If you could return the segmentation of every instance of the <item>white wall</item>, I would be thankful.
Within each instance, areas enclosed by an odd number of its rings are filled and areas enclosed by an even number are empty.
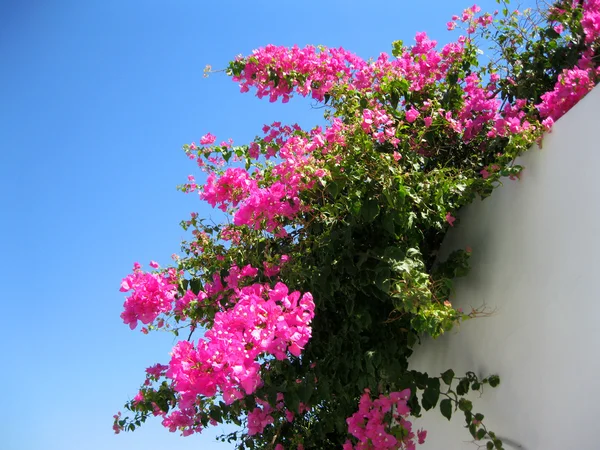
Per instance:
[[[486,200],[477,202],[460,212],[460,222],[445,239],[443,253],[468,246],[472,248],[472,270],[469,276],[457,282],[453,303],[467,311],[484,304],[497,311],[490,317],[467,321],[459,329],[437,339],[425,341],[412,358],[412,367],[435,374],[452,367],[458,375],[470,370],[481,376],[500,374],[502,384],[496,389],[487,387],[482,397],[472,398],[475,411],[485,414],[487,426],[505,440],[506,449],[549,450],[600,449],[600,247],[600,88],[596,88],[572,110],[557,122],[552,132],[544,138],[542,149],[533,148],[523,156],[520,162],[525,168],[520,181],[507,181]],[[428,439],[422,450],[477,449],[464,425],[464,417],[459,410],[451,422],[442,417],[438,408],[427,413],[419,423],[429,431]]]

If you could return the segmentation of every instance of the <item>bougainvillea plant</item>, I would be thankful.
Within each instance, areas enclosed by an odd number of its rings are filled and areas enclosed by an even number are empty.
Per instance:
[[[158,416],[169,430],[189,435],[219,423],[234,423],[240,428],[222,439],[236,441],[239,449],[412,449],[426,439],[426,431],[413,429],[410,418],[437,407],[448,420],[457,411],[463,412],[469,433],[482,447],[501,449],[502,444],[464,394],[499,384],[498,375],[480,379],[471,372],[459,377],[450,369],[439,375],[410,370],[408,360],[423,334],[436,337],[479,312],[456,309],[450,302],[453,279],[468,273],[470,250],[458,249],[442,262],[436,256],[447,229],[459,225],[460,207],[489,195],[504,177],[517,178],[522,168],[513,161],[600,81],[600,0],[560,1],[544,11],[512,11],[503,3],[499,12],[483,13],[474,5],[446,24],[459,38],[441,48],[424,33],[418,33],[412,46],[394,41],[392,53],[368,62],[341,48],[267,46],[231,62],[226,72],[242,89],[275,102],[302,95],[322,104],[327,125],[308,130],[277,122],[264,126],[260,135],[248,145],[236,146],[209,133],[183,150],[205,174],[200,185],[191,174],[181,188],[225,212],[228,218],[223,224],[209,224],[195,213],[181,225],[192,233],[171,267],[162,268],[152,261],[148,272],[137,263],[120,287],[128,295],[121,318],[134,330],[139,325],[143,333],[165,329],[180,337],[167,361],[148,368],[142,388],[126,406],[132,416],[115,415],[114,431],[133,430],[151,416]]]

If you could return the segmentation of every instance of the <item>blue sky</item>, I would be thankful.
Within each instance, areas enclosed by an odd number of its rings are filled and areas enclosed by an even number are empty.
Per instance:
[[[168,361],[173,336],[164,334],[146,336],[123,325],[119,317],[124,298],[117,288],[135,260],[145,264],[153,259],[167,265],[184,234],[177,224],[195,210],[205,217],[212,213],[194,196],[185,196],[174,189],[196,170],[179,148],[208,132],[243,144],[258,134],[263,124],[278,120],[310,126],[320,119],[307,100],[277,106],[240,92],[223,73],[203,78],[205,64],[221,69],[236,55],[267,44],[344,46],[364,57],[377,56],[399,38],[410,44],[416,31],[427,31],[433,39],[449,40],[444,23],[470,3],[435,1],[425,2],[299,1],[295,2],[79,0],[1,0],[0,5],[0,188],[0,240],[3,257],[0,261],[2,320],[0,346],[4,368],[0,373],[3,406],[0,410],[1,447],[6,450],[135,449],[173,445],[180,449],[232,447],[213,443],[214,432],[186,438],[169,433],[156,422],[134,433],[115,435],[111,431],[112,415],[135,394],[147,365]],[[481,2],[486,10],[494,10],[494,2]]]

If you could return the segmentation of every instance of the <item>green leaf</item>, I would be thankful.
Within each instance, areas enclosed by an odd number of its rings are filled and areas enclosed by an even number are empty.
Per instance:
[[[392,89],[391,92],[391,94],[390,103],[393,109],[396,109],[399,103],[400,97],[398,92],[396,89]]]
[[[394,220],[393,216],[388,214],[384,216],[383,222],[382,222],[384,230],[389,234],[393,236],[395,236],[395,227]]]
[[[200,280],[196,278],[195,278],[191,280],[190,280],[189,284],[190,288],[194,294],[198,295],[201,289],[202,289],[202,285]]]
[[[452,369],[448,369],[448,370],[441,374],[441,377],[445,384],[446,384],[449,386],[451,385],[455,375],[454,371]]]
[[[270,404],[272,404],[272,405],[277,403],[277,391],[274,389],[270,389],[267,393],[267,399]]]
[[[407,338],[407,344],[409,348],[411,348],[418,342],[420,342],[419,338],[415,333],[409,332],[408,331]]]
[[[471,411],[473,406],[471,401],[463,398],[461,399],[460,399],[458,403],[458,407],[461,411],[465,412],[469,412]]]
[[[420,415],[421,409],[421,405],[420,405],[418,400],[418,396],[414,394],[417,388],[413,385],[409,386],[408,386],[413,393],[407,403],[411,411],[411,415],[415,417],[419,417]]]
[[[377,270],[376,285],[379,289],[387,294],[390,290],[390,273],[389,269],[385,268],[381,270]]]
[[[380,209],[379,205],[377,201],[373,199],[368,199],[363,205],[361,209],[361,214],[366,222],[371,222],[379,215]]]
[[[475,437],[479,440],[481,440],[486,436],[486,432],[485,429],[482,428],[477,431],[477,436]]]
[[[314,385],[310,383],[306,382],[300,386],[299,398],[303,403],[308,404],[313,393],[314,389]]]
[[[220,410],[212,406],[209,412],[209,417],[217,421],[217,422],[221,422],[222,420],[222,414]]]
[[[495,375],[493,375],[488,378],[488,381],[491,387],[496,387],[500,384],[500,380],[499,376]]]
[[[297,412],[299,407],[300,399],[296,390],[290,390],[285,394],[284,399],[286,406],[290,411]]]
[[[423,390],[427,388],[428,378],[429,380],[427,373],[413,372],[412,374],[415,382],[418,388]]]
[[[385,248],[383,256],[387,261],[393,264],[397,264],[404,260],[405,256],[404,250],[396,246],[389,246]]]
[[[332,181],[327,185],[327,190],[334,199],[337,198],[338,195],[340,191],[340,189],[337,183]]]
[[[450,420],[452,415],[452,401],[449,399],[445,399],[440,402],[440,410],[443,416]]]
[[[324,381],[319,380],[319,383],[317,384],[318,392],[323,398],[328,398],[330,395],[330,386],[328,382],[326,380]]]
[[[465,421],[467,428],[470,424],[471,426],[473,416],[471,412],[467,411],[464,411]]]
[[[555,39],[560,37],[560,35],[558,32],[557,33],[553,27],[550,27],[545,30],[545,32],[546,36],[551,39]]]
[[[477,437],[477,430],[475,425],[471,423],[468,427],[470,433],[475,440]]]
[[[403,41],[401,40],[397,40],[392,43],[392,55],[397,58],[398,57],[402,55],[403,49]]]
[[[458,384],[456,389],[456,393],[461,396],[466,395],[469,391],[469,381],[467,378],[463,378]]]
[[[427,386],[423,394],[422,405],[425,410],[430,410],[436,406],[439,398],[440,392],[440,383],[438,378],[433,378],[428,381]]]
[[[452,72],[447,75],[447,82],[453,85],[457,84],[459,78],[457,73],[456,72]]]

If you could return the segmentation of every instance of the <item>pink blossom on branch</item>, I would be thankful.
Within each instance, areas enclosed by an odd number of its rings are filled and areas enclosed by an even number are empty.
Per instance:
[[[547,92],[541,96],[542,102],[535,106],[539,111],[542,118],[551,118],[554,122],[561,117],[568,111],[595,86],[595,69],[583,69],[576,67],[571,69],[566,69],[560,76],[552,91]],[[548,127],[549,121],[544,124]]]
[[[406,118],[407,122],[412,123],[415,121],[420,114],[418,110],[417,111],[414,107],[410,107],[412,108],[406,112]]]
[[[200,142],[201,145],[209,145],[213,144],[216,140],[216,137],[210,133],[207,133],[207,134],[201,137]]]
[[[252,436],[257,434],[261,434],[266,426],[273,423],[274,421],[273,417],[270,414],[273,409],[267,406],[262,408],[256,408],[248,414],[248,435]]]
[[[290,292],[285,284],[279,282],[272,288],[262,284],[254,284],[235,291],[236,302],[232,308],[216,313],[213,325],[196,344],[186,341],[179,341],[174,348],[166,377],[172,380],[173,387],[179,396],[179,409],[193,408],[198,396],[211,397],[221,392],[226,404],[253,393],[261,385],[259,357],[269,354],[282,361],[291,355],[298,356],[311,337],[310,324],[314,316],[314,303],[310,293]],[[256,433],[269,420],[259,411],[252,417],[261,419],[252,426]],[[242,270],[248,275],[256,274],[255,269],[246,267]]]
[[[257,188],[257,184],[247,171],[241,168],[228,168],[218,179],[214,172],[210,173],[202,191],[200,197],[205,200],[214,207],[219,203],[219,208],[225,211],[229,205],[236,206],[251,194]]]
[[[597,40],[600,36],[600,0],[584,0],[582,4],[583,12],[583,17],[581,22],[586,38],[586,43],[590,44]]]
[[[407,389],[400,392],[392,392],[388,395],[381,395],[373,401],[368,391],[361,396],[358,411],[346,420],[349,433],[358,441],[354,445],[350,439],[343,446],[344,450],[411,450],[415,448],[415,437],[421,445],[426,437],[426,431],[418,430],[416,437],[412,429],[412,423],[406,419],[410,414],[410,409],[407,404],[411,390]],[[402,439],[398,439],[393,432],[397,428],[402,429]],[[387,419],[387,415],[391,416],[391,420]]]
[[[140,266],[136,262],[133,273],[122,279],[120,291],[125,292],[133,291],[124,304],[124,310],[121,316],[124,322],[133,329],[137,326],[138,320],[145,324],[153,322],[160,314],[164,314],[171,311],[177,290],[178,279],[178,275],[174,269],[170,269],[165,273],[147,273],[141,270]]]

